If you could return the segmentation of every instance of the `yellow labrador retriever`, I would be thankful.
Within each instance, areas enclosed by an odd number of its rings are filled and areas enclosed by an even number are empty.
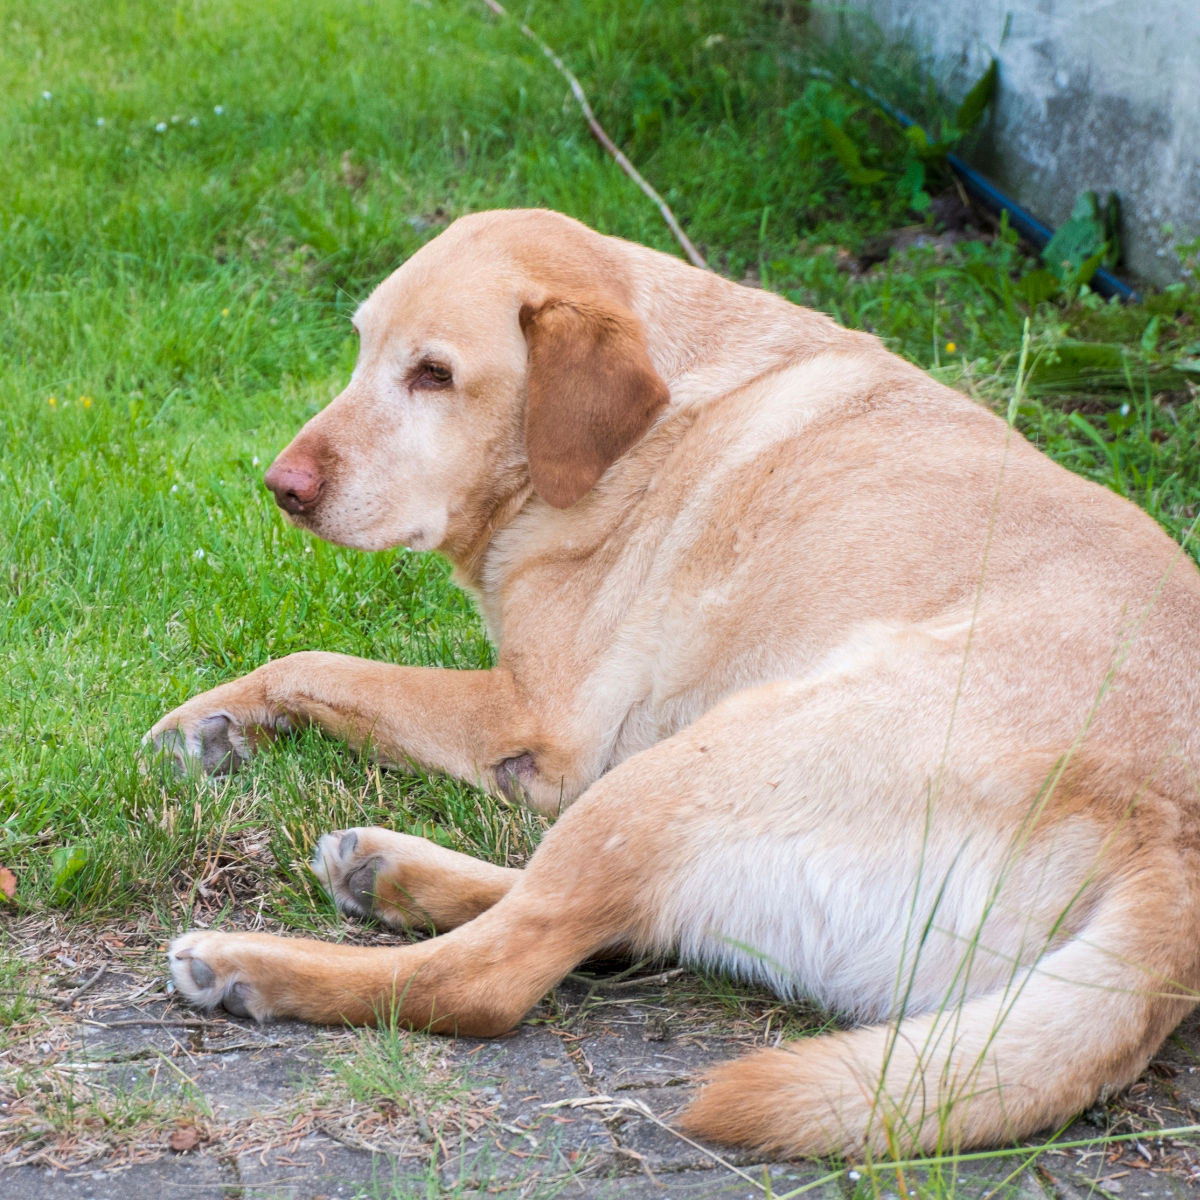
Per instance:
[[[1128,1084],[1195,1000],[1200,978],[1200,576],[1176,545],[1132,504],[1059,468],[989,412],[828,318],[543,211],[514,211],[464,217],[383,282],[355,316],[362,348],[348,387],[283,450],[265,480],[293,522],[344,546],[440,550],[477,602],[499,655],[491,671],[424,670],[317,652],[291,655],[186,702],[147,735],[160,747],[213,771],[229,770],[271,731],[312,724],[393,764],[445,772],[560,817],[523,871],[503,869],[380,827],[324,835],[314,864],[341,908],[399,926],[433,924],[440,936],[401,947],[357,948],[296,938],[195,930],[171,946],[174,983],[190,1001],[257,1017],[369,1023],[388,1013],[414,1028],[486,1036],[504,1032],[581,960],[614,946],[718,965],[853,1018],[861,1027],[751,1054],[714,1070],[682,1119],[697,1135],[797,1155],[959,1147],[1004,1141],[1064,1120],[1108,1089]]]

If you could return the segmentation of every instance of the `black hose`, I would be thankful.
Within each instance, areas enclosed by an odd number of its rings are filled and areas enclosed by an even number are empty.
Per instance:
[[[1007,212],[1009,225],[1039,250],[1043,249],[1053,236],[1054,232],[954,154],[947,154],[946,161],[969,195],[984,207],[997,215]],[[1088,286],[1106,299],[1115,296],[1126,302],[1139,302],[1141,297],[1135,290],[1102,267],[1095,271]],[[883,99],[872,89],[850,78],[847,82],[903,127],[915,127],[926,133],[912,118]],[[821,70],[813,73],[833,79],[831,74]]]

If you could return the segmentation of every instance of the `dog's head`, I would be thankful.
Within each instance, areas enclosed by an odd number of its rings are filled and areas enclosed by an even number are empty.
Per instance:
[[[532,489],[553,507],[567,508],[583,498],[612,464],[642,438],[669,397],[666,386],[651,365],[642,324],[628,306],[631,297],[620,254],[607,240],[565,217],[537,210],[481,214],[460,220],[421,250],[379,286],[354,317],[361,351],[347,388],[305,426],[267,472],[266,483],[292,520],[330,541],[374,551],[399,545],[454,552],[474,544],[504,506]]]

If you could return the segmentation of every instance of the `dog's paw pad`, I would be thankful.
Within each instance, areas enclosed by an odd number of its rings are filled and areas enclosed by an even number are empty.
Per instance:
[[[383,860],[380,856],[374,856],[351,872],[345,879],[345,889],[352,901],[362,913],[369,914],[374,906],[376,895],[376,879]]]
[[[242,981],[235,981],[228,985],[223,992],[221,1000],[222,1007],[233,1015],[243,1017],[253,1017],[252,1005],[252,991],[249,984]]]
[[[199,990],[206,992],[212,989],[216,980],[215,973],[200,959],[194,957],[187,953],[181,957],[187,962],[187,968],[190,973],[193,984]]]
[[[363,857],[365,848],[359,830],[351,829],[327,834],[320,839],[314,858],[313,869],[331,895],[340,911],[348,915],[361,917],[369,915],[374,907],[376,878],[383,863],[382,855],[373,854]]]
[[[195,727],[195,738],[202,770],[208,775],[228,775],[237,770],[249,757],[249,748],[242,732],[229,715],[224,713],[216,713],[198,720]]]
[[[216,971],[199,955],[196,945],[196,935],[190,934],[176,940],[171,946],[168,956],[170,971],[177,993],[192,1003],[205,1008],[215,1007],[220,1001],[221,988]]]
[[[251,747],[245,733],[228,712],[214,712],[206,716],[163,727],[157,726],[143,737],[142,744],[149,756],[172,765],[176,773],[185,777],[201,774],[207,776],[223,776],[235,772],[251,756]]]
[[[221,936],[190,933],[176,939],[169,951],[169,964],[172,981],[178,994],[197,1007],[210,1010],[221,1006],[234,1016],[260,1018],[260,1006],[251,984],[227,971],[214,966],[212,962],[220,956],[215,944],[209,947],[204,943]]]

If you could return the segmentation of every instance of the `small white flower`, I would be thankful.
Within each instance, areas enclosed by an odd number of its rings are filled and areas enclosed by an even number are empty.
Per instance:
[[[104,127],[105,123],[105,119],[102,117],[98,117],[96,121],[97,127]]]
[[[199,124],[199,119],[194,116],[189,119],[188,125],[192,127],[197,127]]]
[[[162,132],[166,131],[167,127],[167,123],[159,121],[155,126],[156,132]]]
[[[199,560],[203,560],[205,557],[205,552],[203,548],[199,548],[193,553],[193,558]]]
[[[43,100],[49,102],[52,98],[52,93],[49,91],[43,91],[42,96]]]
[[[303,549],[305,554],[312,554],[312,546],[307,546]]]
[[[178,115],[172,115],[170,120],[172,124],[178,124],[182,119],[182,117]]]
[[[173,484],[170,489],[170,494],[174,494],[178,492],[178,484]]]
[[[213,110],[214,114],[219,115],[223,115],[224,111],[224,106],[220,104],[214,106]]]
[[[256,467],[260,465],[260,460],[258,455],[254,455],[252,459],[252,465]]]
[[[1125,402],[1120,407],[1120,415],[1124,416],[1128,416],[1131,410],[1129,402]]]

